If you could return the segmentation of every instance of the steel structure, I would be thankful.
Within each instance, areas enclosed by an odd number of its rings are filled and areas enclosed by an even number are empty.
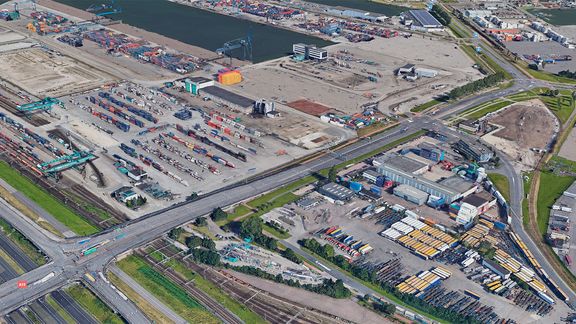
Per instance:
[[[48,97],[45,98],[45,99],[35,102],[19,105],[17,106],[17,110],[24,113],[29,113],[40,110],[46,111],[51,110],[53,105],[57,104],[63,107],[63,103],[59,100],[54,98]]]
[[[230,57],[230,66],[232,63],[232,52],[238,49],[242,49],[242,55],[241,60],[245,60],[252,61],[253,38],[251,32],[249,32],[246,37],[240,38],[233,40],[224,43],[222,47],[217,49],[216,52],[219,55],[224,55]]]
[[[90,161],[97,157],[89,152],[85,151],[80,152],[74,152],[73,154],[62,156],[58,158],[51,161],[45,162],[38,165],[38,167],[44,175],[51,175],[65,170],[71,168],[81,165]]]
[[[115,0],[111,0],[108,4],[104,3],[100,4],[93,4],[88,8],[85,10],[92,13],[96,16],[98,17],[102,17],[114,14],[122,13],[122,8],[116,5],[116,1]]]

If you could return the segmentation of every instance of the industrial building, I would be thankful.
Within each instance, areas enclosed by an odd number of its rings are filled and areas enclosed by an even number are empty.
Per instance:
[[[317,191],[321,194],[330,199],[334,201],[340,201],[344,202],[350,200],[354,196],[354,192],[351,190],[338,184],[331,182],[320,187]]]
[[[201,94],[205,97],[210,99],[216,102],[223,104],[247,114],[252,113],[253,106],[255,101],[253,100],[237,94],[216,86],[209,86],[202,89]]]
[[[467,179],[457,175],[454,175],[438,181],[438,185],[439,184],[456,191],[460,193],[462,197],[466,197],[472,194],[477,191],[478,185],[474,183]]]
[[[331,7],[325,10],[329,15],[345,17],[365,20],[373,22],[381,22],[388,18],[387,16],[376,13],[369,12],[356,10],[348,8],[338,6],[336,7]]]
[[[428,171],[429,165],[402,155],[395,153],[393,153],[377,159],[373,161],[373,165],[378,167],[381,166],[385,166],[391,168],[413,175],[419,175],[423,174]],[[382,173],[381,171],[378,172]]]
[[[435,162],[439,162],[444,160],[445,152],[441,149],[439,148],[435,145],[429,142],[424,142],[418,145],[419,151],[419,156],[423,157],[427,159]]]
[[[393,189],[394,196],[395,195],[415,204],[419,205],[423,205],[428,199],[429,195],[425,192],[417,189],[408,185],[402,184]]]
[[[449,204],[456,200],[462,198],[463,194],[469,192],[471,188],[464,191],[460,191],[450,186],[432,181],[421,176],[428,170],[428,165],[397,154],[393,154],[383,158],[378,159],[373,162],[379,173],[385,176],[386,180],[390,180],[400,184],[405,184],[420,190],[443,201],[444,204]],[[456,183],[457,180],[452,179],[448,180]]]
[[[462,202],[473,206],[478,209],[478,214],[483,214],[496,205],[497,199],[493,195],[485,191],[483,191],[478,193],[474,193],[464,198]]]
[[[272,101],[268,101],[265,99],[259,99],[261,100],[257,100],[254,104],[253,114],[257,115],[264,116],[274,117],[277,113],[275,109],[275,103]]]
[[[456,144],[456,147],[460,152],[463,155],[468,159],[475,162],[481,162],[479,163],[488,162],[492,158],[494,154],[489,148],[484,145],[480,143],[473,143],[467,142],[463,140],[459,140]]]
[[[510,276],[511,272],[497,263],[487,259],[483,259],[482,264],[484,266],[489,269],[493,272],[498,275],[503,279],[508,279]]]
[[[297,44],[293,44],[293,54],[296,56],[303,56],[304,59],[322,60],[326,60],[328,58],[328,54],[327,50],[320,48],[316,47],[316,45],[308,45],[299,43]]]
[[[461,129],[469,132],[474,133],[478,132],[480,130],[480,126],[478,122],[475,120],[466,120],[459,123],[458,126]]]
[[[436,31],[443,31],[444,27],[439,21],[426,10],[411,10],[403,14],[403,20],[405,25],[409,25],[412,30],[425,31],[425,32]]]
[[[173,83],[176,87],[183,88],[188,92],[194,95],[199,95],[199,90],[209,86],[214,86],[215,81],[204,77],[192,77],[188,78],[177,80]]]

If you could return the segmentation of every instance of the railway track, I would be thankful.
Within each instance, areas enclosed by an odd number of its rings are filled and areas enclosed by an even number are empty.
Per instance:
[[[12,114],[17,117],[24,118],[23,114],[16,109],[16,104],[14,103],[9,99],[5,97],[0,95],[0,107],[4,108],[4,109]],[[36,115],[31,115],[29,117],[26,121],[33,126],[41,126],[49,124],[50,122]]]
[[[182,254],[176,250],[172,244],[162,239],[158,239],[147,245],[157,251],[169,258],[176,258],[180,260],[199,275],[212,282],[234,299],[245,305],[266,320],[273,323],[315,324],[316,323],[343,323],[329,314],[322,313],[316,310],[312,310],[251,286],[241,281],[235,277],[195,263],[182,256]],[[172,279],[186,287],[191,287],[191,284],[177,280],[180,276],[176,274],[173,270],[154,260],[146,253],[142,250],[137,251],[152,265],[156,264],[156,267]]]

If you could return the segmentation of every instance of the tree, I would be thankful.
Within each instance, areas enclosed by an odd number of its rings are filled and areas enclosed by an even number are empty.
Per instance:
[[[177,240],[184,231],[182,228],[176,227],[178,228],[174,228],[168,233],[168,237],[173,240]]]
[[[328,178],[331,182],[335,182],[337,178],[337,171],[335,167],[336,166],[332,166],[329,170],[328,174]]]
[[[185,242],[187,247],[191,249],[193,249],[197,247],[202,245],[202,238],[198,237],[200,236],[195,236],[193,235],[189,237],[187,237]]]
[[[207,221],[205,217],[200,217],[195,220],[195,225],[201,227],[206,226],[208,225]]]
[[[198,249],[194,249],[191,253],[193,258],[195,261],[209,265],[216,266],[220,264],[220,256],[217,252],[209,250]]]
[[[187,201],[191,201],[196,199],[198,196],[199,195],[195,192],[194,191],[191,195],[187,196],[185,200]]]
[[[209,238],[206,237],[201,240],[201,246],[209,250],[216,250],[216,247],[214,241],[213,241]]]
[[[228,215],[228,214],[219,207],[218,207],[211,212],[210,216],[212,220],[216,222],[219,221],[227,219]]]
[[[243,221],[240,227],[240,235],[245,238],[248,237],[254,239],[262,235],[262,220],[257,216],[253,216]]]
[[[287,259],[295,263],[299,264],[302,262],[297,255],[292,249],[288,248],[287,248],[283,251],[282,252],[282,256]]]

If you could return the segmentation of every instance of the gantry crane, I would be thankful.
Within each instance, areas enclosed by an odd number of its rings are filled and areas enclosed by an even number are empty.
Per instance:
[[[59,100],[54,98],[48,97],[46,97],[46,98],[39,101],[20,105],[17,106],[17,110],[25,114],[30,113],[32,113],[39,110],[46,111],[47,111],[51,110],[53,105],[57,104],[62,107],[63,107],[63,103]]]
[[[51,161],[45,162],[38,165],[38,167],[44,175],[48,176],[57,174],[59,172],[66,170],[70,168],[76,167],[86,163],[96,158],[92,153],[85,151],[75,152],[69,155],[65,155]]]
[[[217,49],[216,52],[219,55],[224,55],[230,57],[230,65],[232,65],[232,51],[242,48],[242,55],[241,59],[244,60],[252,61],[252,55],[253,39],[252,34],[250,30],[246,37],[240,38],[233,40],[224,43],[222,47]]]

